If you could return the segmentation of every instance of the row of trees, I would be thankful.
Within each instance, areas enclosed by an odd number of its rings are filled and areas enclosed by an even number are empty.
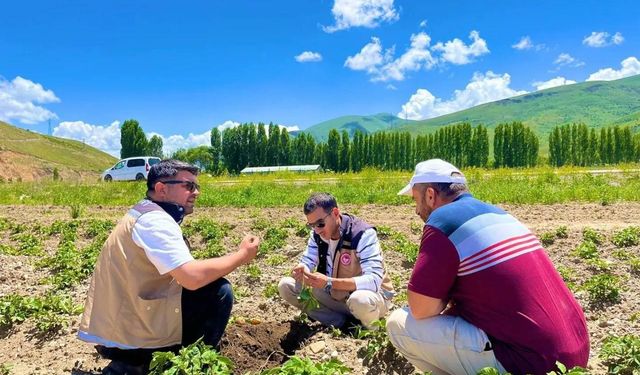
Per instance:
[[[151,156],[163,157],[163,139],[156,135],[153,136],[148,140],[143,130],[135,119],[125,120],[121,127],[121,158],[125,158],[144,155]]]
[[[208,169],[213,172],[219,172],[226,168],[230,173],[236,173],[248,166],[296,165],[303,164],[320,164],[326,169],[340,172],[359,171],[366,167],[372,167],[385,170],[412,170],[417,161],[436,157],[448,160],[461,167],[482,167],[488,165],[489,155],[489,138],[487,128],[481,125],[474,127],[467,123],[440,128],[435,133],[413,137],[407,132],[381,132],[366,134],[358,130],[351,138],[346,131],[339,132],[334,129],[330,131],[326,142],[317,142],[310,134],[302,133],[290,139],[288,132],[272,124],[267,127],[263,124],[247,123],[220,133],[217,129],[213,129],[211,134],[211,151],[219,164]],[[509,157],[501,166],[516,166]],[[512,140],[508,137],[501,140],[506,145],[510,145]],[[505,128],[518,127],[522,124],[509,124]],[[519,130],[507,134],[520,134]],[[535,153],[537,158],[537,142]]]
[[[640,159],[640,135],[633,136],[631,128],[617,126],[606,128],[602,128],[598,131],[589,128],[584,124],[570,124],[554,128],[549,137],[549,163],[554,166],[572,165],[579,166],[588,166],[636,161]]]
[[[431,134],[413,137],[407,132],[381,132],[366,134],[358,130],[351,138],[346,131],[331,130],[326,142],[317,142],[311,134],[303,133],[293,136],[277,125],[245,123],[237,127],[222,131],[212,128],[210,146],[201,146],[175,152],[172,157],[195,164],[212,174],[236,173],[248,166],[263,166],[321,164],[323,168],[339,172],[356,171],[369,167],[385,170],[411,170],[418,161],[434,158],[443,158],[462,168],[489,166],[489,137],[487,128],[481,125],[473,126],[467,123],[443,127]],[[549,163],[554,166],[571,165],[584,166],[636,161],[640,158],[640,135],[633,137],[630,127],[615,127],[589,130],[585,124],[570,124],[554,128],[549,137]],[[539,140],[533,131],[519,122],[500,124],[495,128],[493,142],[493,167],[531,167],[539,163]],[[122,158],[146,154],[162,157],[162,139],[155,135],[148,141],[137,121],[128,119],[121,127]]]

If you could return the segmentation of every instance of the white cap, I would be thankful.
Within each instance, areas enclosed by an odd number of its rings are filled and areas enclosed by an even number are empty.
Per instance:
[[[421,162],[416,165],[414,174],[409,183],[402,190],[398,192],[398,195],[411,195],[412,187],[418,183],[457,183],[466,184],[466,179],[459,169],[444,160],[438,159],[431,159],[429,160]]]

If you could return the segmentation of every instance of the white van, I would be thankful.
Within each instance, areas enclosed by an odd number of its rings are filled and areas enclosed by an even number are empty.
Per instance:
[[[112,167],[104,171],[101,176],[101,179],[108,182],[115,180],[146,180],[149,171],[151,166],[160,162],[161,158],[155,157],[142,156],[140,157],[134,157],[123,159],[121,160]]]

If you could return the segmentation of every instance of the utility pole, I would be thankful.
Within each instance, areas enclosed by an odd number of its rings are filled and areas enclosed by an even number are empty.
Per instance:
[[[48,135],[50,136],[52,135],[51,126],[51,121],[49,118],[48,123]]]

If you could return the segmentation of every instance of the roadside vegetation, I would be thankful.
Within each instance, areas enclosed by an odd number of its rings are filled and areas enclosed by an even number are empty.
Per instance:
[[[409,181],[411,173],[368,169],[361,172],[340,174],[328,173],[307,174],[285,173],[265,175],[212,177],[204,174],[199,177],[202,187],[202,193],[197,204],[202,207],[273,207],[298,205],[308,197],[309,192],[331,190],[342,204],[380,204],[391,205],[408,204],[410,199],[396,194]],[[464,169],[472,193],[480,199],[494,203],[545,204],[572,202],[591,202],[605,205],[621,201],[640,201],[640,172],[637,165],[626,165],[622,167],[616,167],[618,172],[609,174],[591,173],[588,168],[566,167],[556,169],[545,167],[525,169]],[[84,206],[96,205],[105,206],[128,206],[145,196],[146,187],[144,183],[129,182],[107,183],[97,181],[93,183],[70,183],[52,181],[0,183],[0,204],[51,205],[68,206],[72,217],[80,217]]]

